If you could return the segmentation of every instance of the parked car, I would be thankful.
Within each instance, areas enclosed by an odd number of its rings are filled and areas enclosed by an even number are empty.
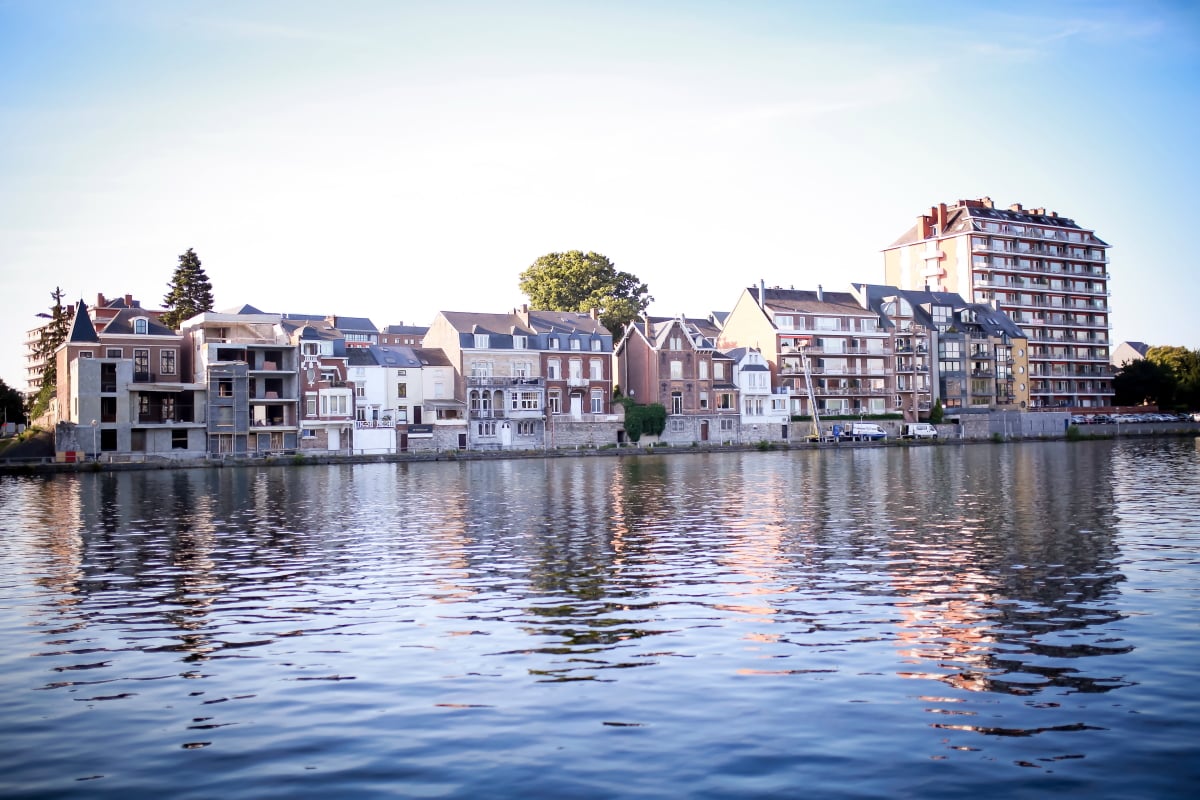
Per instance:
[[[903,425],[901,433],[901,438],[921,439],[924,438],[937,438],[938,434],[937,430],[931,423],[907,423]]]

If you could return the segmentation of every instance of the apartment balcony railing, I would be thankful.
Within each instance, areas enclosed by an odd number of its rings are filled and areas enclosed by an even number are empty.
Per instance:
[[[522,386],[544,386],[545,380],[539,377],[507,377],[485,376],[469,376],[465,377],[467,385],[471,387],[499,387]]]

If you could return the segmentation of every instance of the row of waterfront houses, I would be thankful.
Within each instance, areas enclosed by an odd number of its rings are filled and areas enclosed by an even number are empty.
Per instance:
[[[926,418],[937,402],[952,416],[988,411],[1107,406],[1111,401],[1111,367],[1108,362],[1106,268],[1102,242],[1073,222],[1041,209],[994,209],[987,198],[934,208],[884,253],[887,285],[855,283],[842,292],[748,286],[729,311],[700,317],[645,317],[614,333],[602,327],[595,314],[517,308],[508,312],[439,312],[429,326],[375,326],[369,319],[265,312],[251,306],[197,315],[172,331],[130,298],[77,305],[70,334],[56,354],[58,445],[62,452],[185,457],[293,452],[374,453],[458,449],[536,449],[621,444],[626,438],[622,405],[613,402],[616,389],[637,403],[662,403],[669,417],[661,439],[670,443],[783,441],[809,434],[812,416],[893,415],[911,422]]]

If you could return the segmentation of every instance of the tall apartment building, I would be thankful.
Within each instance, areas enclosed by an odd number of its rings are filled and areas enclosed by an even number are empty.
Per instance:
[[[905,289],[957,293],[970,302],[987,303],[1006,313],[1029,337],[1030,408],[1110,406],[1113,395],[1110,359],[1110,320],[1107,243],[1072,220],[1042,208],[1027,209],[1018,204],[998,210],[989,197],[939,205],[918,216],[915,225],[884,251],[884,282]]]

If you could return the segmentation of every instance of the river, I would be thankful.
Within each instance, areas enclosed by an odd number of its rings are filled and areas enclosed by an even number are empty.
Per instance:
[[[0,478],[0,793],[10,796],[170,797],[846,797],[968,796],[1192,797],[1200,788],[1200,439],[921,446],[467,462],[205,469]]]

